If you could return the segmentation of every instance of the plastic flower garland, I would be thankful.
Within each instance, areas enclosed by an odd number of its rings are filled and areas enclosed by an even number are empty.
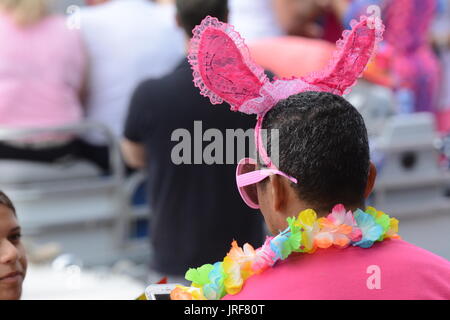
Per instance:
[[[232,248],[222,262],[218,262],[213,265],[207,264],[195,269],[189,269],[185,276],[187,280],[192,281],[191,287],[177,286],[171,293],[171,300],[219,300],[227,294],[235,295],[240,292],[246,280],[253,275],[261,273],[281,260],[285,260],[290,254],[296,252],[313,254],[318,248],[325,249],[331,247],[345,248],[350,245],[368,249],[377,241],[382,241],[386,239],[400,239],[398,233],[398,220],[372,207],[368,207],[365,212],[359,209],[354,214],[350,211],[346,211],[343,205],[336,205],[327,217],[318,218],[315,210],[309,209],[300,212],[297,218],[291,217],[287,219],[288,228],[274,237],[268,237],[262,247],[255,250],[251,245],[245,244],[241,249],[234,240],[232,244]]]

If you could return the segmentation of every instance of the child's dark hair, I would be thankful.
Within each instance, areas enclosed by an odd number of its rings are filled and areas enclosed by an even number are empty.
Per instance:
[[[15,216],[16,214],[16,210],[11,200],[10,199],[4,192],[0,191],[0,205],[3,205],[12,210]]]
[[[305,201],[319,210],[329,210],[336,204],[341,203],[345,205],[359,205],[364,204],[364,193],[367,182],[370,163],[367,131],[362,117],[356,109],[342,97],[328,93],[320,92],[304,92],[290,97],[279,102],[265,117],[263,123],[263,129],[279,129],[279,169],[298,180],[298,184],[292,184],[301,200]],[[267,149],[270,153],[270,133]]]

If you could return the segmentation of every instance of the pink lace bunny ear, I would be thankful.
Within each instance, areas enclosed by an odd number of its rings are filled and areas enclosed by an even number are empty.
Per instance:
[[[190,44],[190,48],[188,59],[193,69],[194,83],[200,90],[202,95],[209,97],[212,104],[219,104],[225,101],[230,104],[232,110],[237,111],[247,101],[260,97],[260,91],[264,84],[269,82],[268,78],[264,75],[264,70],[253,62],[248,49],[244,43],[244,41],[232,26],[221,22],[216,18],[208,16],[193,31],[193,37]]]
[[[328,68],[323,71],[314,73],[302,78],[303,81],[316,88],[316,91],[324,91],[339,95],[347,94],[358,79],[362,74],[376,49],[377,45],[382,39],[384,28],[380,18],[376,16],[369,16],[371,17],[362,16],[359,21],[353,20],[350,24],[353,30],[346,30],[343,34],[343,38],[337,42],[337,49],[330,63]]]
[[[272,84],[265,75],[264,70],[253,62],[244,41],[231,25],[223,23],[212,17],[207,16],[193,31],[188,58],[193,70],[194,83],[200,90],[202,95],[209,97],[212,104],[219,104],[225,101],[230,104],[232,110],[262,116],[279,101],[295,94],[306,91],[324,91],[340,95],[346,94],[356,82],[357,78],[361,75],[375,50],[377,43],[382,40],[382,35],[384,28],[379,17],[374,16],[368,17],[362,16],[359,22],[351,21],[352,30],[348,30],[343,33],[343,38],[337,44],[338,49],[326,70],[314,73],[300,79],[282,80],[277,80]]]
[[[240,107],[239,111],[250,113],[255,113],[262,116],[279,101],[287,98],[292,95],[307,91],[318,91],[329,92],[338,95],[342,95],[349,92],[351,88],[356,82],[358,77],[362,74],[375,51],[378,44],[382,39],[384,28],[380,18],[375,16],[368,17],[362,16],[359,22],[355,21],[351,22],[352,30],[348,30],[343,33],[343,37],[337,44],[337,48],[329,65],[325,70],[313,73],[305,77],[289,79],[279,79],[272,83],[269,82],[264,84],[260,91],[260,97],[247,101]]]

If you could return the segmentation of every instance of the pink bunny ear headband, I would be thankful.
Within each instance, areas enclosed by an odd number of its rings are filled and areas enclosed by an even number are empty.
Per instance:
[[[215,18],[208,16],[193,31],[188,58],[193,70],[194,84],[199,88],[202,95],[210,98],[212,104],[221,104],[224,100],[231,105],[231,110],[257,115],[257,123],[255,129],[255,144],[258,152],[268,169],[260,170],[260,175],[244,170],[238,164],[237,177],[238,188],[246,203],[255,209],[259,206],[254,201],[254,197],[250,197],[244,187],[257,183],[272,173],[284,176],[297,184],[296,179],[279,171],[267,154],[261,139],[261,128],[265,114],[275,106],[279,101],[287,98],[292,95],[307,91],[327,92],[339,95],[347,94],[364,70],[376,48],[378,42],[382,40],[384,28],[379,17],[373,16],[368,17],[362,16],[359,22],[355,20],[351,22],[352,29],[344,31],[343,38],[337,42],[337,49],[329,65],[325,70],[311,74],[305,77],[289,79],[278,79],[272,82],[268,78],[261,67],[255,64],[251,58],[249,50],[244,41],[231,25],[219,21]],[[248,165],[250,161],[244,161],[243,165]]]

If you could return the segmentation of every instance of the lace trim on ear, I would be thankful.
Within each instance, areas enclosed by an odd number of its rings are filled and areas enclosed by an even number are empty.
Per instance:
[[[322,89],[318,91],[326,91],[334,94],[341,95],[347,94],[356,83],[358,78],[362,76],[373,54],[377,49],[379,43],[383,40],[382,36],[385,28],[379,17],[373,16],[368,17],[361,16],[360,21],[352,20],[350,24],[352,30],[344,30],[342,38],[336,44],[337,48],[326,69],[318,72],[313,72],[302,78],[305,82]],[[364,32],[374,32],[375,39],[370,39],[363,42]],[[355,45],[354,41],[360,41],[360,44]],[[374,45],[370,48],[366,47],[372,43]]]
[[[194,85],[199,88],[202,95],[209,98],[212,104],[220,104],[224,102],[224,99],[214,92],[214,88],[209,88],[205,83],[201,75],[199,64],[199,56],[204,53],[201,52],[202,47],[203,35],[206,30],[210,28],[222,31],[233,41],[241,55],[243,64],[258,78],[261,83],[261,88],[265,82],[266,83],[270,81],[265,74],[263,68],[259,66],[252,60],[249,49],[245,44],[244,40],[237,31],[235,31],[233,26],[225,23],[220,22],[217,18],[207,16],[200,25],[196,26],[193,32],[193,36],[190,42],[188,60],[193,71]],[[232,111],[240,111],[239,109],[241,105],[234,105],[230,103]]]
[[[292,95],[302,92],[309,91],[321,91],[320,87],[309,84],[299,78],[291,78],[293,79],[286,80],[276,79],[273,83],[269,82],[264,84],[260,91],[260,97],[246,101],[239,109],[239,111],[244,113],[261,115],[266,113],[280,101],[287,98]]]

